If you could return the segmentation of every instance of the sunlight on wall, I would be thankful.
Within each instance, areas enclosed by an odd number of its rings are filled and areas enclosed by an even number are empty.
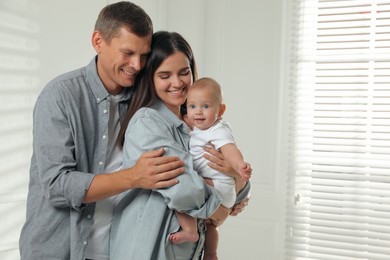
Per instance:
[[[0,184],[0,227],[0,259],[19,259],[18,244],[20,229],[25,219],[25,204],[27,189],[29,163],[31,158],[32,128],[32,112],[39,88],[40,81],[37,72],[40,66],[38,53],[40,49],[39,39],[40,25],[35,21],[39,12],[38,5],[32,1],[24,0],[1,0],[0,5],[0,124],[0,173],[2,180]]]

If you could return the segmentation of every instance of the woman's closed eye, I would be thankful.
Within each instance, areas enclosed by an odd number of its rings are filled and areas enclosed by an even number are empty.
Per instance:
[[[189,68],[187,69],[186,70],[181,72],[180,75],[182,76],[186,76],[190,74],[191,70]]]
[[[159,77],[162,79],[168,79],[170,76],[170,74],[166,73],[163,73],[159,74]]]

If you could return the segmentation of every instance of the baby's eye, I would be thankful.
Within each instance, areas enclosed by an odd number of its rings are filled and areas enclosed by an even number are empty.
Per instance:
[[[207,105],[202,106],[207,109],[208,107],[209,109],[209,105],[205,104]]]
[[[194,109],[195,107],[195,105],[188,105],[187,107],[191,109]]]

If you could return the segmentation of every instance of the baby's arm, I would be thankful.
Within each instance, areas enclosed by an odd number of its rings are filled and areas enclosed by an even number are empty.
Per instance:
[[[221,146],[220,150],[224,157],[229,163],[233,168],[236,172],[240,173],[241,177],[246,181],[251,177],[252,170],[250,164],[249,164],[245,162],[242,154],[235,144],[231,143]]]

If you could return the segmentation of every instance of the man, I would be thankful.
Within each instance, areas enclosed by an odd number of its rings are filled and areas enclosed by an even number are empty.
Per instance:
[[[115,195],[132,188],[164,188],[178,183],[176,177],[183,172],[183,163],[178,158],[163,156],[163,149],[143,154],[133,168],[121,170],[122,152],[116,141],[121,119],[124,115],[131,97],[131,88],[138,73],[143,67],[149,52],[153,30],[151,18],[138,6],[129,2],[119,2],[107,6],[100,12],[92,37],[92,44],[98,55],[86,67],[61,75],[48,83],[38,98],[34,111],[33,142],[33,153],[30,170],[30,179],[27,203],[27,219],[20,236],[20,250],[22,259],[108,259],[108,239],[112,213],[115,203]]]

